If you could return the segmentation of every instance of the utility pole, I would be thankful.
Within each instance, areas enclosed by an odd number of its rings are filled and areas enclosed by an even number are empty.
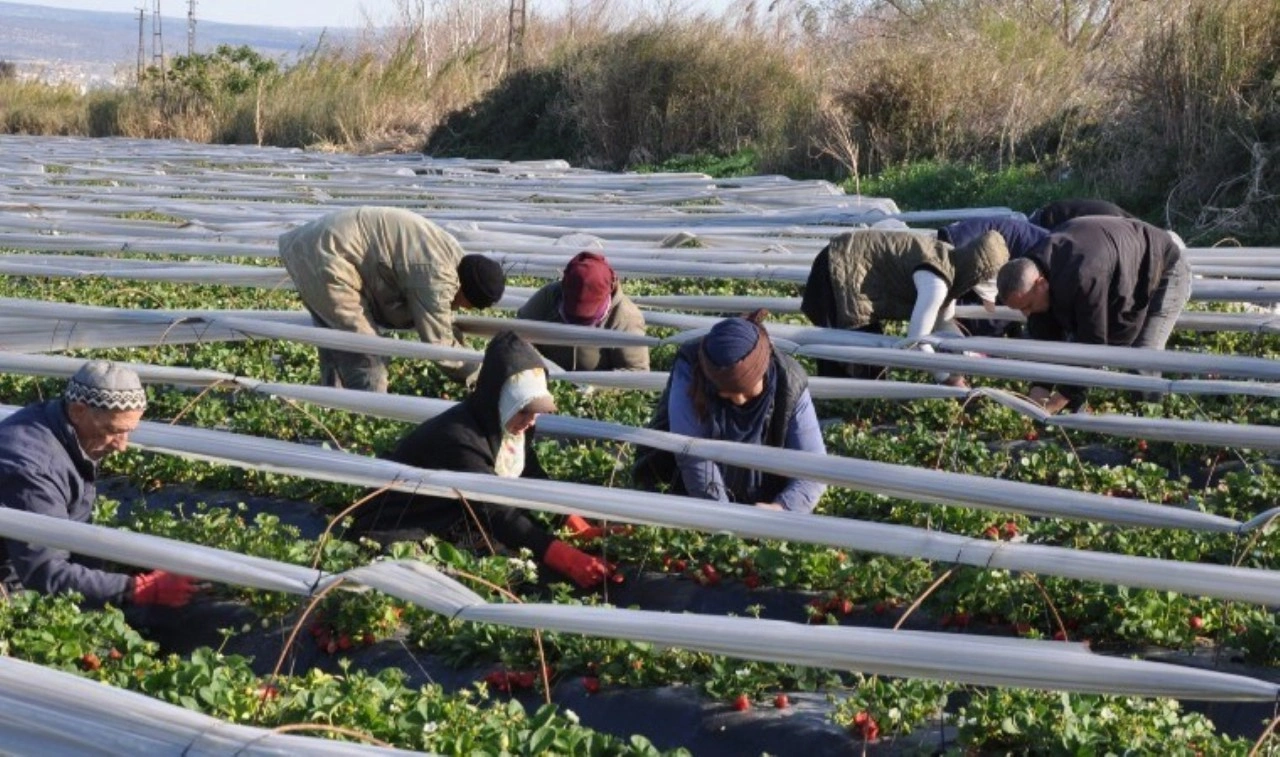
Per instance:
[[[187,39],[188,48],[187,53],[188,57],[194,56],[195,52],[196,34],[196,17],[195,12],[197,0],[189,0],[188,5],[188,16]]]
[[[510,0],[509,11],[508,42],[506,54],[507,70],[524,63],[524,39],[527,16],[526,0]]]
[[[162,35],[162,26],[160,0],[154,0],[153,4],[152,33],[152,54],[153,64],[159,73],[162,83],[165,78],[165,66],[164,49]]]
[[[140,86],[144,78],[145,66],[145,40],[144,36],[145,12],[145,7],[137,7],[138,15],[138,35],[136,73],[136,82]]]

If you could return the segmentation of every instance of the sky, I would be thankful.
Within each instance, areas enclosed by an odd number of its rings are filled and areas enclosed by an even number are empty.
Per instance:
[[[417,4],[408,0],[197,0],[196,13],[197,22],[204,20],[228,23],[281,26],[365,27],[370,21],[377,25],[395,19],[400,8]],[[28,4],[64,8],[135,13],[139,7],[152,8],[155,0],[11,0]],[[525,0],[529,13],[559,15],[574,4],[585,5],[588,0]],[[733,0],[668,0],[654,5],[668,5],[718,13],[728,6]],[[188,0],[161,0],[161,12],[164,17],[186,18]],[[429,9],[435,3],[427,0],[426,4]]]

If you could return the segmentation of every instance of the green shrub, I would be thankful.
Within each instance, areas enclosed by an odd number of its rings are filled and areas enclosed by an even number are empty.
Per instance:
[[[807,159],[807,141],[817,110],[817,86],[806,80],[782,48],[744,34],[734,34],[717,25],[705,23],[634,29],[618,32],[564,54],[540,68],[514,73],[480,103],[450,117],[429,139],[428,152],[517,158],[562,157],[588,164],[614,168],[659,163],[673,157],[692,154],[731,155],[754,148],[766,168],[797,167]]]

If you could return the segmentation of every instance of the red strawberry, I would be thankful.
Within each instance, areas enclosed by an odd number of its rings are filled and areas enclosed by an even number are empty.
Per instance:
[[[93,652],[86,652],[80,659],[80,664],[83,669],[87,671],[97,671],[101,666],[101,662],[99,657]]]
[[[742,712],[750,709],[751,705],[750,698],[745,694],[741,694],[733,699],[732,706],[735,711]]]
[[[1008,521],[1002,526],[1001,530],[1005,538],[1010,539],[1016,537],[1019,533],[1019,529],[1017,523],[1012,521]]]
[[[845,598],[840,601],[839,610],[843,615],[850,615],[854,609],[854,603],[849,598]]]
[[[1031,430],[1025,434],[1025,440],[1029,442],[1033,442],[1038,440],[1038,432],[1035,430]]]
[[[376,643],[376,639],[375,635],[371,632],[364,632],[362,639],[363,645],[370,646]]]
[[[279,691],[277,687],[269,683],[264,683],[259,687],[258,692],[261,699],[273,699],[279,697]]]
[[[1068,641],[1067,633],[1063,630],[1059,630],[1054,633],[1053,638],[1054,641],[1061,641],[1063,642]]]
[[[1019,622],[1014,625],[1014,629],[1018,635],[1023,636],[1028,635],[1031,630],[1031,624],[1024,622]]]
[[[753,573],[745,576],[742,582],[750,589],[758,589],[761,583],[759,576]]]
[[[874,604],[873,608],[873,612],[877,615],[883,615],[887,611],[887,607],[886,603],[882,601],[879,601]]]
[[[112,647],[108,654],[109,659],[116,661],[120,660],[123,656],[121,652],[116,648]]]
[[[860,711],[854,716],[853,725],[860,732],[863,739],[867,741],[872,741],[878,738],[878,725],[874,718],[869,715],[866,711]]]
[[[338,636],[337,643],[338,649],[345,651],[350,649],[352,646],[352,642],[350,636],[344,632]]]
[[[710,586],[715,586],[720,582],[721,578],[719,573],[715,566],[709,563],[705,563],[701,569],[704,584]]]
[[[687,561],[683,559],[676,559],[671,562],[671,567],[674,572],[683,573],[687,570]]]
[[[595,694],[599,692],[600,688],[599,678],[592,676],[587,676],[582,678],[582,683],[584,688],[588,694]]]
[[[1189,618],[1188,622],[1191,629],[1197,631],[1202,630],[1205,626],[1205,621],[1202,616],[1194,615]]]
[[[1148,444],[1146,440],[1139,439],[1137,443],[1137,448],[1139,452],[1146,452],[1148,449]]]
[[[516,687],[523,688],[530,688],[534,685],[535,679],[534,672],[524,671],[523,672],[513,673],[509,678]]]
[[[989,539],[996,540],[999,538],[999,531],[995,525],[984,528],[983,536]]]
[[[784,693],[779,693],[774,700],[774,706],[778,709],[784,709],[789,708],[790,704],[788,695]]]

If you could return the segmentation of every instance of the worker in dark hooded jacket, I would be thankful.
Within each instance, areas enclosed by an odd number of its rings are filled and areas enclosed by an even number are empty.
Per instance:
[[[1139,220],[1115,217],[1087,216],[1065,222],[1025,257],[1005,264],[997,279],[998,294],[1004,304],[1024,313],[1030,338],[1091,344],[1163,349],[1190,294],[1191,274],[1180,245],[1168,232]],[[1087,397],[1083,387],[1033,385],[1029,397],[1052,413],[1064,408],[1079,409]]]
[[[1034,211],[1028,218],[1029,222],[1048,230],[1052,231],[1067,221],[1084,216],[1101,216],[1134,219],[1132,214],[1115,204],[1105,200],[1084,198],[1072,198],[1051,202]]]
[[[386,459],[423,468],[498,475],[502,477],[547,478],[537,458],[533,440],[537,415],[555,411],[555,403],[548,389],[542,360],[535,348],[510,330],[497,334],[488,345],[474,390],[467,398],[445,412],[419,425],[399,442]],[[379,541],[418,540],[432,534],[448,537],[474,525],[469,519],[466,505],[457,499],[388,491],[369,501],[357,514],[353,530]],[[613,575],[613,566],[556,538],[521,509],[484,502],[467,501],[480,521],[480,527],[510,549],[526,548],[550,568],[567,576],[583,588],[596,585]]]
[[[703,338],[686,343],[678,352],[665,389],[656,406],[651,428],[693,437],[826,454],[825,448],[804,369],[792,358],[776,351],[762,324],[764,310],[747,316],[721,320]],[[724,502],[733,502],[777,510],[811,513],[826,487],[822,483],[723,464],[692,455],[642,448],[638,450],[633,474],[636,485],[647,490],[667,486],[675,493]]]
[[[990,230],[964,246],[959,248],[916,232],[868,230],[844,233],[832,239],[814,260],[802,297],[801,310],[816,326],[882,333],[883,320],[909,320],[908,337],[914,339],[939,331],[958,331],[953,323],[955,299],[976,289],[984,300],[995,300],[994,275],[1009,257],[1002,235]],[[841,366],[819,360],[819,375],[876,378],[885,370],[881,367],[852,364]],[[936,379],[963,386],[960,377],[939,373]],[[932,347],[922,343],[921,350],[932,351]]]
[[[517,317],[522,319],[579,325],[641,335],[645,335],[645,323],[642,311],[623,293],[617,275],[604,256],[590,251],[582,251],[568,262],[560,280],[543,286],[517,311]],[[607,347],[534,344],[540,352],[563,369],[571,371],[649,371],[648,347]]]

